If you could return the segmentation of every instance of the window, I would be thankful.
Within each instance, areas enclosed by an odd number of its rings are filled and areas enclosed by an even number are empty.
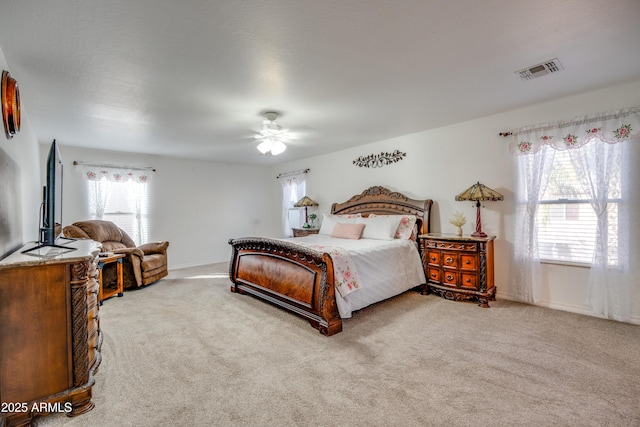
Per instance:
[[[76,173],[87,182],[87,188],[89,204],[89,211],[92,219],[99,219],[112,221],[127,233],[137,245],[143,244],[148,241],[148,184],[156,170],[151,167],[132,167],[112,165],[87,163],[74,161],[74,168]]]
[[[546,154],[552,162],[546,186],[542,183],[544,191],[538,202],[538,209],[535,220],[538,232],[539,255],[541,260],[583,264],[591,264],[596,243],[598,218],[592,206],[590,198],[579,180],[577,171],[573,164],[568,150],[549,150]],[[621,187],[620,166],[615,169],[615,175],[610,180],[611,184],[607,201],[609,249],[609,265],[615,265],[618,261],[617,253],[618,229],[618,206],[620,202]]]
[[[284,176],[280,176],[283,194],[282,209],[282,219],[283,235],[286,237],[292,237],[292,226],[298,226],[300,225],[289,223],[296,220],[292,215],[290,218],[290,210],[295,207],[293,205],[306,194],[306,170],[304,173],[300,173]]]
[[[536,303],[542,299],[541,260],[566,264],[588,265],[590,269],[587,284],[587,304],[597,315],[623,321],[629,321],[631,310],[631,292],[637,281],[631,254],[631,221],[638,180],[632,166],[639,163],[633,158],[640,143],[636,140],[640,132],[640,107],[635,107],[522,128],[513,132],[509,150],[517,159],[518,183],[516,194],[518,201],[514,226],[513,265],[510,274],[513,296],[521,301]]]
[[[302,228],[305,221],[304,212],[304,208],[298,208],[294,207],[288,209],[288,214],[287,212],[289,225],[292,228]]]
[[[98,181],[88,181],[90,207],[92,219],[101,219],[113,222],[126,232],[134,241],[138,245],[148,242],[148,184],[136,182],[131,180],[124,182],[112,182],[104,178]]]

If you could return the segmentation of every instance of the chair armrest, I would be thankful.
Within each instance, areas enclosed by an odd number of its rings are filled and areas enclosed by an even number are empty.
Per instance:
[[[144,254],[145,253],[141,250],[137,248],[121,248],[113,250],[114,253],[119,254],[123,254],[132,255],[136,256],[140,258],[143,258]]]
[[[152,242],[148,243],[138,246],[138,249],[142,250],[146,254],[165,254],[167,249],[169,245],[169,241],[160,241],[158,242]]]

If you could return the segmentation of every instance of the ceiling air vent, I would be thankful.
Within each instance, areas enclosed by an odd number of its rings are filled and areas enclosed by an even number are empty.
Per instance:
[[[520,70],[514,73],[519,76],[521,80],[529,80],[553,73],[558,72],[564,69],[560,62],[555,57],[554,59],[546,61],[542,63]]]

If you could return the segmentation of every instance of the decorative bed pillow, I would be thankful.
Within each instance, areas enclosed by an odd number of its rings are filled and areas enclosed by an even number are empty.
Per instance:
[[[336,214],[323,214],[323,218],[319,232],[319,234],[331,236],[333,231],[334,226],[338,223],[355,223],[357,219],[361,217],[361,214],[337,215]]]
[[[370,214],[369,217],[395,217],[400,219],[400,222],[395,234],[394,238],[399,239],[409,239],[412,237],[417,219],[415,215],[382,215]]]
[[[349,223],[343,223],[339,222],[335,224],[332,232],[331,237],[357,240],[361,238],[363,231],[365,228],[365,224]]]
[[[364,217],[357,219],[356,223],[365,224],[365,228],[362,235],[362,238],[384,240],[393,240],[400,221],[400,217],[384,216],[374,217],[370,216],[368,217]]]

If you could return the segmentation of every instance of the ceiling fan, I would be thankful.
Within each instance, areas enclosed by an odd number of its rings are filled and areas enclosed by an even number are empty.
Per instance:
[[[293,136],[288,129],[283,129],[276,121],[280,114],[276,112],[269,111],[263,113],[264,119],[262,125],[262,129],[253,137],[261,143],[256,147],[263,155],[278,155],[285,151],[287,147],[285,143],[293,139]]]

